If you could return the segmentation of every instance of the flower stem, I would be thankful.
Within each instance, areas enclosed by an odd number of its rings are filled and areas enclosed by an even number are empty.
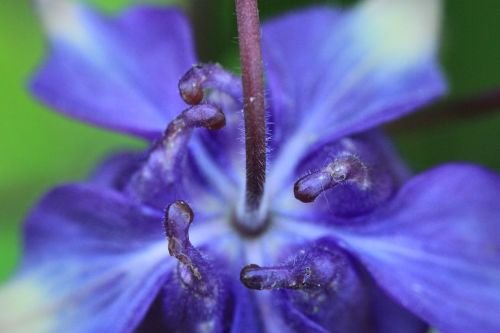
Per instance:
[[[259,208],[263,197],[266,174],[266,125],[264,99],[263,69],[260,38],[260,25],[257,0],[235,0],[236,7],[240,54],[244,99],[244,112],[246,155],[246,180],[245,207],[247,212],[256,212]]]
[[[455,100],[449,100],[438,103],[424,110],[387,125],[386,128],[393,134],[406,133],[417,130],[426,130],[430,127],[434,127],[448,125],[454,122],[469,120],[482,117],[500,111],[500,86],[488,91],[479,93],[475,95]]]

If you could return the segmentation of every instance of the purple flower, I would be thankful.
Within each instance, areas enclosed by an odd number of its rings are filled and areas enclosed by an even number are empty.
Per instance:
[[[262,44],[266,69],[270,151],[264,196],[253,221],[240,219],[245,200],[242,84],[240,79],[214,63],[192,67],[196,61],[186,20],[177,10],[135,6],[115,18],[104,17],[84,7],[60,1],[47,1],[41,10],[50,39],[51,53],[32,81],[32,90],[39,99],[68,116],[148,140],[152,147],[144,154],[129,152],[111,157],[96,170],[88,183],[64,185],[51,191],[36,206],[26,221],[24,258],[15,277],[0,290],[0,332],[425,332],[428,324],[445,332],[499,332],[500,299],[500,176],[482,168],[464,164],[446,164],[410,179],[407,170],[383,135],[373,128],[406,114],[442,95],[446,87],[435,58],[439,28],[439,2],[434,0],[371,0],[346,11],[324,7],[295,12],[264,24]]]

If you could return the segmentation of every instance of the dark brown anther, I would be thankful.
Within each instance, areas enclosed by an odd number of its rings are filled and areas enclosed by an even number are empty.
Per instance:
[[[197,65],[187,72],[179,82],[179,89],[182,99],[187,103],[191,105],[195,105],[199,104],[203,100],[204,94],[202,84],[206,77],[199,75],[197,75],[201,66]]]
[[[325,287],[330,283],[335,280],[337,274],[341,271],[342,267],[335,265],[338,261],[337,255],[324,248],[318,247],[314,247],[299,252],[293,259],[283,265],[271,267],[263,267],[253,264],[248,265],[243,268],[240,273],[240,280],[247,288],[257,290],[273,290],[277,289],[310,290]]]
[[[314,202],[317,197],[321,193],[326,190],[335,187],[338,183],[333,181],[333,178],[330,171],[320,171],[304,176],[295,183],[294,188],[294,194],[297,199],[305,203]]]
[[[205,89],[214,89],[226,93],[238,101],[241,97],[242,90],[241,81],[237,76],[226,71],[219,64],[205,64],[193,66],[181,79],[178,86],[182,99],[187,103],[191,105],[197,105],[203,102],[205,94]]]
[[[212,130],[219,130],[225,126],[225,115],[220,109],[210,104],[202,104],[193,106],[181,113],[167,128],[165,135],[166,139],[176,135],[182,135],[181,131],[187,130],[198,127],[203,127]]]
[[[318,171],[303,177],[296,182],[294,186],[294,194],[297,199],[305,203],[313,202],[320,194],[341,184],[349,182],[354,183],[360,188],[368,188],[371,183],[369,177],[368,167],[357,157],[349,153],[341,153],[335,160],[324,168]]]
[[[291,275],[292,271],[289,267],[261,267],[255,264],[250,264],[243,268],[240,273],[240,280],[247,288],[257,290],[269,290],[287,288],[294,288],[297,284]]]

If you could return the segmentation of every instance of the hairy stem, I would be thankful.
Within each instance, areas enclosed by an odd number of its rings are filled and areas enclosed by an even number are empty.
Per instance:
[[[244,98],[245,141],[246,147],[246,184],[245,203],[247,212],[254,212],[258,210],[263,197],[266,174],[266,125],[264,99],[263,69],[260,38],[260,25],[257,0],[236,0],[236,7],[237,19]]]

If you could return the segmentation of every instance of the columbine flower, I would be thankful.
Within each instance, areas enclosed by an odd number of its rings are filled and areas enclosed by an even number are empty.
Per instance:
[[[461,164],[444,165],[411,179],[383,136],[372,128],[405,114],[441,95],[446,88],[435,60],[439,18],[438,0],[369,0],[348,12],[324,7],[297,12],[263,25],[263,48],[266,71],[270,155],[266,157],[265,119],[261,116],[258,72],[248,68],[260,68],[254,11],[243,11],[250,2],[238,1],[243,70],[243,81],[214,64],[191,67],[195,62],[188,25],[179,11],[138,6],[115,18],[102,17],[88,9],[70,3],[46,0],[42,10],[51,43],[51,54],[33,80],[32,90],[42,101],[69,116],[148,140],[153,144],[145,156],[129,153],[113,156],[96,171],[89,183],[67,185],[54,189],[42,199],[27,219],[24,258],[17,274],[0,292],[0,332],[291,332],[425,332],[423,320],[445,332],[499,332],[500,295],[500,176],[479,167]],[[240,140],[245,117],[245,144]]]

